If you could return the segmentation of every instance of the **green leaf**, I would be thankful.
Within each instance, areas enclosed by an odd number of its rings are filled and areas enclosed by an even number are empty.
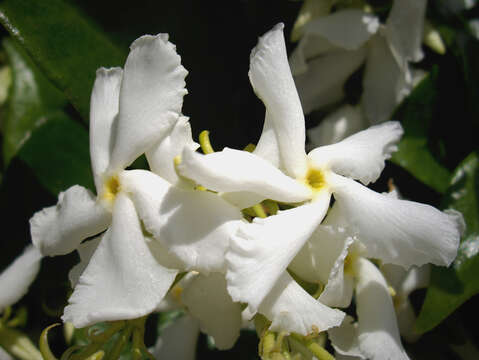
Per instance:
[[[3,134],[4,138],[3,149],[4,162],[6,167],[11,159],[30,135],[32,131],[48,112],[59,109],[66,104],[66,100],[62,93],[51,84],[37,68],[19,44],[7,38],[3,42],[3,46],[8,56],[12,73],[12,83],[10,93],[8,100],[8,108],[4,123]]]
[[[62,191],[73,185],[78,184],[94,190],[94,186],[90,164],[89,151],[89,138],[86,129],[63,113],[58,112],[52,114],[45,118],[45,122],[32,132],[31,136],[26,142],[19,152],[17,156],[32,169],[41,184],[48,190],[54,194],[57,194]]]
[[[56,86],[64,91],[67,97],[85,119],[88,119],[90,95],[97,69],[102,66],[107,67],[123,65],[126,54],[114,45],[103,32],[87,19],[74,7],[61,0],[35,1],[27,0],[5,0],[0,5],[0,20],[10,33],[14,37],[27,49],[33,59]]]
[[[411,94],[400,106],[394,114],[393,118],[401,121],[405,133],[402,139],[398,145],[398,151],[393,154],[391,161],[403,167],[416,178],[440,193],[444,193],[448,187],[450,176],[449,170],[438,162],[429,149],[428,139],[429,131],[429,125],[434,119],[434,110],[438,100],[438,96],[436,88],[437,76],[437,71],[432,71],[414,90]]]
[[[416,323],[417,330],[422,333],[432,329],[437,325],[468,299],[479,292],[479,171],[479,158],[477,153],[472,153],[462,162],[454,172],[450,186],[446,194],[443,209],[455,209],[463,214],[466,225],[466,229],[461,240],[457,257],[449,268],[439,267],[434,267],[431,276],[431,283],[428,289],[424,303]]]

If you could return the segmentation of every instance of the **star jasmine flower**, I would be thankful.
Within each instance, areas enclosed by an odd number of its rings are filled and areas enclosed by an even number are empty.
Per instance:
[[[271,319],[273,314],[267,312],[273,300],[281,298],[292,283],[286,270],[292,260],[319,226],[329,209],[330,200],[333,193],[339,218],[345,219],[355,231],[362,235],[366,256],[407,267],[431,262],[440,265],[450,264],[456,254],[459,238],[458,216],[443,213],[430,206],[403,200],[393,199],[373,191],[355,181],[359,179],[365,186],[378,178],[402,134],[402,129],[398,122],[387,122],[360,132],[336,144],[317,148],[306,154],[304,149],[305,137],[304,116],[288,64],[281,23],[260,38],[257,46],[251,53],[249,77],[255,92],[265,104],[266,112],[263,132],[254,153],[229,149],[203,156],[188,149],[184,150],[179,170],[182,175],[209,189],[224,193],[224,197],[245,207],[266,199],[295,204],[297,206],[264,219],[255,218],[252,224],[242,224],[233,239],[226,257],[228,264],[227,276],[228,288],[233,300],[248,303],[247,312],[252,315],[258,311]],[[321,326],[315,325],[323,330],[336,325],[342,318],[325,306]],[[290,311],[304,322],[301,331],[293,330],[302,334],[310,332],[306,327],[319,320],[311,318],[311,312],[305,314],[304,307]],[[288,318],[281,325],[291,328],[294,320]]]
[[[413,76],[409,66],[409,62],[419,62],[422,58],[421,44],[423,36],[424,19],[426,0],[402,0],[394,2],[385,24],[380,24],[379,18],[363,10],[352,8],[341,9],[333,13],[315,18],[303,27],[304,35],[291,56],[290,61],[295,81],[298,89],[305,113],[339,101],[344,95],[343,87],[349,76],[365,63],[361,109],[368,122],[374,124],[387,120],[395,107],[413,88]]]
[[[182,67],[174,45],[168,41],[168,35],[162,34],[155,36],[143,36],[133,42],[124,70],[118,68],[98,70],[91,98],[90,123],[90,152],[97,196],[81,186],[75,185],[60,194],[57,205],[43,209],[35,214],[30,221],[33,244],[47,257],[66,254],[76,249],[88,248],[93,254],[79,277],[68,305],[64,311],[63,320],[72,322],[78,329],[102,321],[137,318],[150,313],[157,307],[176,277],[178,270],[158,261],[149,246],[151,240],[144,230],[131,195],[138,190],[128,182],[131,176],[148,180],[155,174],[140,170],[128,171],[124,170],[132,161],[167,135],[179,120],[183,97],[186,93],[184,78],[188,72]],[[80,244],[85,238],[97,236],[84,244]]]

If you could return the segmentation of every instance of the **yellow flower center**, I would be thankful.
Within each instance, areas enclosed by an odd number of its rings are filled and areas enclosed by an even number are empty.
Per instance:
[[[116,196],[120,190],[120,183],[117,175],[111,177],[106,181],[104,183],[103,191],[102,195],[102,199],[107,201],[111,203],[112,202],[113,202]]]

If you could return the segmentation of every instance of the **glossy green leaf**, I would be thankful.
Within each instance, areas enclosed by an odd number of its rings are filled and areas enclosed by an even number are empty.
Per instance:
[[[123,65],[126,54],[114,45],[107,36],[76,9],[71,5],[61,0],[36,1],[26,0],[5,0],[0,5],[0,20],[10,33],[14,37],[27,49],[33,59],[56,86],[64,91],[66,96],[82,115],[84,119],[88,119],[90,94],[95,77],[96,70],[102,66],[107,67]]]
[[[8,109],[4,120],[3,129],[4,142],[3,145],[3,152],[5,167],[9,162],[28,138],[35,127],[44,120],[44,115],[51,111],[59,109],[66,104],[66,100],[63,94],[49,82],[33,63],[20,45],[11,39],[7,38],[3,42],[3,46],[8,56],[12,75],[12,81],[10,93],[8,100]]]
[[[466,229],[461,241],[456,259],[449,268],[435,267],[432,272],[431,283],[428,289],[424,303],[416,323],[418,331],[425,332],[436,326],[468,299],[479,292],[479,172],[479,158],[477,153],[472,153],[458,166],[453,175],[451,185],[446,194],[443,209],[451,208],[461,212],[466,223]]]
[[[94,190],[94,186],[90,164],[89,151],[89,142],[88,133],[86,129],[63,113],[58,112],[50,115],[46,118],[44,124],[35,129],[30,137],[18,153],[18,157],[32,169],[39,181],[46,189],[55,194],[65,190],[72,185],[78,184]]]
[[[438,96],[436,88],[437,72],[433,71],[430,75],[425,78],[414,90],[410,96],[403,102],[395,113],[392,119],[400,120],[404,129],[405,133],[398,146],[398,151],[393,154],[391,161],[403,167],[416,178],[440,193],[444,193],[448,187],[450,176],[449,170],[438,162],[429,149],[428,139],[429,131],[429,124],[434,121],[434,114],[433,112],[438,101]]]

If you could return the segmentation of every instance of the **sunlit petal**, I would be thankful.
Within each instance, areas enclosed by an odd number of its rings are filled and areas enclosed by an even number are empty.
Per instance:
[[[176,52],[176,47],[168,40],[168,34],[160,34],[156,36],[145,35],[134,41],[130,48],[130,53],[125,64],[120,96],[119,114],[116,137],[113,146],[113,152],[110,166],[112,171],[117,171],[130,164],[139,156],[164,137],[173,127],[180,115],[183,102],[183,96],[188,92],[185,88],[185,79],[187,72],[181,64],[180,56]]]
[[[311,151],[308,156],[312,161],[313,165],[319,168],[327,167],[339,174],[359,180],[366,185],[377,180],[385,166],[385,160],[391,157],[391,154],[397,150],[397,145],[403,133],[400,123],[396,122],[387,122],[382,124],[371,127],[358,133],[352,135],[336,144],[319,147]]]
[[[97,202],[95,196],[87,189],[77,185],[71,187],[64,192],[60,193],[57,205],[42,209],[36,213],[30,220],[31,234],[33,244],[46,256],[64,255],[76,249],[81,242],[88,237],[96,235],[106,229],[111,220],[111,215],[102,205]]]
[[[292,332],[304,335],[326,330],[332,327],[337,326],[342,322],[345,314],[338,310],[329,308],[316,300],[295,282],[289,274],[284,271],[271,291],[261,304],[258,311],[272,321],[270,330]]]
[[[387,263],[397,264],[407,268],[413,265],[421,265],[427,263],[432,263],[438,265],[449,265],[456,255],[460,237],[461,223],[459,217],[438,210],[428,205],[405,200],[396,199],[373,191],[350,179],[335,175],[333,192],[336,200],[335,206],[337,211],[358,233],[359,239],[366,247],[367,257],[378,258]]]
[[[284,202],[300,202],[311,198],[311,192],[306,186],[287,176],[267,161],[249,152],[226,148],[222,151],[206,155],[195,153],[188,149],[184,150],[181,164],[177,167],[182,175],[211,190],[225,192],[246,191],[260,195],[265,199],[271,199]]]
[[[113,68],[109,69],[101,68],[96,72],[96,78],[91,95],[90,114],[90,153],[92,166],[97,192],[101,193],[103,181],[103,176],[109,165],[115,128],[114,123],[118,114],[119,108],[119,95],[123,72],[121,68]]]
[[[268,293],[273,287],[293,258],[312,234],[323,218],[329,206],[329,194],[325,193],[321,200],[279,213],[264,219],[255,218],[253,223],[243,225],[235,236],[231,240],[231,247],[227,254],[226,258],[228,265],[227,279],[228,283],[228,290],[234,300],[247,303],[251,313],[256,312],[259,306]]]
[[[137,318],[148,314],[156,309],[173,282],[178,271],[164,267],[158,263],[151,253],[146,243],[139,219],[132,202],[126,195],[120,193],[117,197],[113,211],[113,217],[112,224],[101,240],[87,267],[83,272],[64,312],[63,320],[72,322],[76,328],[81,328],[98,322]]]

